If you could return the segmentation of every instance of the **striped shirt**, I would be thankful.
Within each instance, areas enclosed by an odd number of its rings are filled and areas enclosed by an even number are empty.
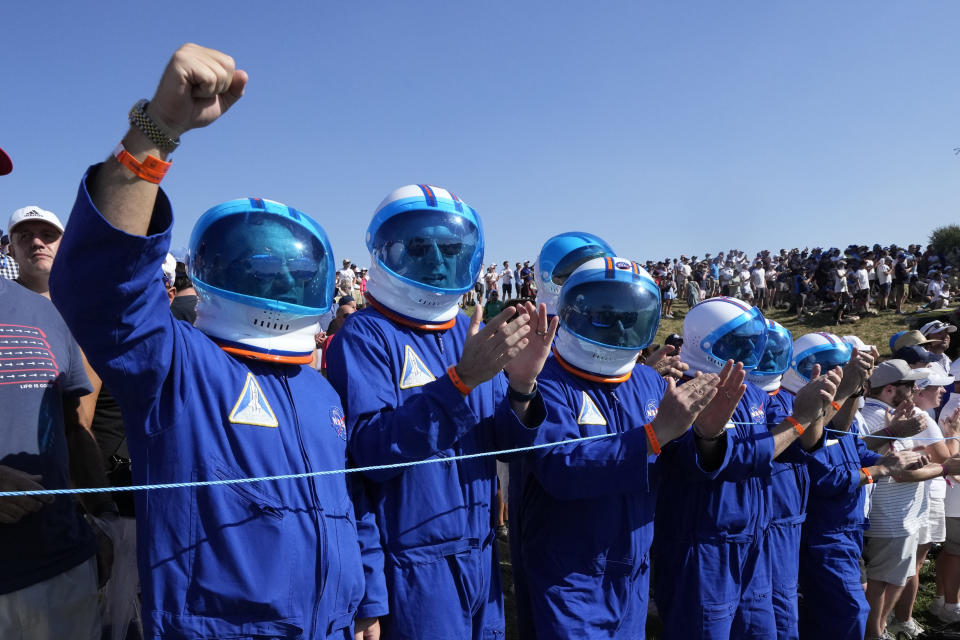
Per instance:
[[[873,537],[903,537],[917,532],[926,519],[926,510],[924,484],[915,482],[897,483],[890,476],[876,480],[869,513],[870,527],[865,535]],[[867,398],[864,403],[862,414],[869,434],[875,433],[887,426],[887,415],[893,412],[893,408],[876,398]],[[917,443],[909,438],[892,439],[890,447],[895,451],[908,450],[922,443]]]

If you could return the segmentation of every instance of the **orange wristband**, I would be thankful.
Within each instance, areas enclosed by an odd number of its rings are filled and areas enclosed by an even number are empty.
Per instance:
[[[661,448],[657,439],[653,428],[651,423],[644,424],[644,428],[652,450],[655,455],[660,455],[661,451]]]
[[[447,370],[448,376],[453,385],[456,387],[459,392],[465,396],[473,390],[464,383],[455,370],[455,365],[451,365]]]
[[[794,429],[798,435],[803,435],[805,428],[796,420],[792,416],[788,416],[784,419],[791,424],[792,424]]]
[[[139,178],[155,184],[159,184],[165,176],[170,167],[173,162],[165,162],[152,155],[148,155],[142,163],[135,159],[125,148],[121,141],[114,150],[113,155],[119,163],[128,169]]]
[[[870,473],[866,467],[860,469],[865,474],[866,480],[866,484],[871,484],[875,483]]]
[[[840,404],[832,400],[830,404],[835,411],[839,412],[842,408]]]

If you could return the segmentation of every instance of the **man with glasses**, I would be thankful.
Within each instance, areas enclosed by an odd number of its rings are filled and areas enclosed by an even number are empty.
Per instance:
[[[458,302],[471,289],[483,267],[484,247],[479,214],[448,190],[428,185],[407,185],[389,194],[376,211],[365,235],[371,258],[367,296],[368,308],[354,314],[338,333],[327,354],[328,377],[343,400],[350,451],[358,466],[391,465],[508,449],[532,444],[546,411],[535,381],[548,355],[557,320],[548,322],[545,306],[536,311],[531,303],[507,307],[481,328],[482,303],[478,300],[472,321],[460,312]],[[380,530],[384,561],[378,569],[387,591],[378,595],[389,607],[389,615],[380,618],[382,638],[492,638],[504,633],[503,599],[491,512],[497,502],[496,459],[491,456],[365,472],[366,494]]]

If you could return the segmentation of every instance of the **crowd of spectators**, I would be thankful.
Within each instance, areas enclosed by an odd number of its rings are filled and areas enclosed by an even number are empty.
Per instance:
[[[958,287],[958,271],[930,246],[923,249],[920,244],[882,246],[876,243],[872,248],[865,245],[850,245],[845,249],[831,248],[763,250],[751,258],[745,252],[733,249],[713,255],[670,258],[658,261],[647,260],[645,266],[658,282],[664,302],[664,317],[671,317],[670,301],[680,296],[690,307],[704,299],[720,295],[740,298],[764,310],[775,308],[788,309],[800,319],[822,312],[830,312],[836,324],[855,322],[860,316],[888,312],[904,315],[944,308]]]

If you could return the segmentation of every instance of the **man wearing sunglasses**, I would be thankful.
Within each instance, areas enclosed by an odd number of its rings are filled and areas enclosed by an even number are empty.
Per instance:
[[[546,411],[535,382],[549,351],[557,321],[548,322],[546,309],[527,304],[507,307],[481,328],[482,301],[478,299],[472,320],[459,311],[461,296],[472,289],[483,266],[483,235],[479,215],[451,191],[422,183],[399,188],[387,196],[375,212],[365,237],[371,260],[367,291],[368,308],[355,313],[338,333],[327,354],[328,377],[344,402],[350,451],[358,466],[399,465],[364,473],[367,500],[379,526],[383,560],[375,575],[387,588],[366,596],[390,608],[380,621],[382,638],[493,638],[504,634],[503,599],[491,512],[497,502],[496,460],[492,456],[403,467],[407,463],[516,448],[532,444]]]
[[[215,206],[198,219],[189,241],[189,276],[199,295],[196,327],[173,319],[157,279],[170,240],[173,221],[170,203],[158,185],[169,165],[164,161],[184,132],[213,123],[242,96],[248,78],[227,54],[186,44],[173,55],[150,102],[137,102],[129,116],[132,125],[113,155],[85,175],[70,219],[50,281],[53,301],[123,410],[134,485],[226,480],[225,485],[136,492],[137,547],[146,637],[296,637],[353,640],[354,619],[382,612],[362,605],[364,577],[357,531],[373,531],[356,522],[344,474],[257,483],[228,483],[236,479],[343,469],[346,463],[345,421],[337,394],[309,365],[313,357],[319,317],[331,307],[335,264],[325,232],[315,221],[296,209],[268,200],[246,197]]]

